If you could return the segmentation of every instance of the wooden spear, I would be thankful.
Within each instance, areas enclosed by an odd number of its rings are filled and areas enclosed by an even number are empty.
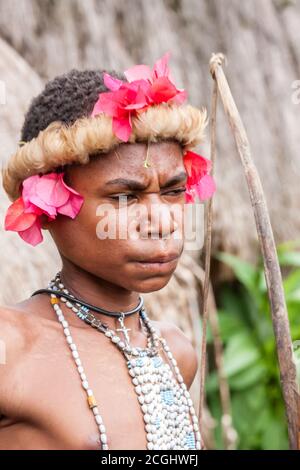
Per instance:
[[[236,145],[244,170],[254,214],[258,237],[264,264],[264,268],[276,344],[280,375],[280,379],[285,407],[287,422],[290,448],[294,450],[300,449],[300,397],[297,390],[296,369],[293,357],[292,344],[287,309],[284,294],[281,273],[270,219],[264,194],[258,173],[251,156],[250,147],[246,132],[222,68],[225,57],[222,53],[212,54],[210,62],[210,72],[217,86],[235,141]],[[203,403],[204,385],[204,380],[201,385],[200,403]],[[207,311],[207,292],[205,292],[203,311]],[[201,368],[205,366],[205,355],[202,355]],[[209,264],[207,261],[206,270],[206,275],[209,275]],[[201,407],[198,414],[201,415]]]

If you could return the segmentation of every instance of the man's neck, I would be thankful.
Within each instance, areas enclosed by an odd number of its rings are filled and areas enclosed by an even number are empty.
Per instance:
[[[118,312],[125,312],[133,309],[139,304],[139,295],[137,292],[129,291],[107,282],[80,268],[74,265],[67,260],[63,260],[63,266],[61,270],[60,278],[65,287],[70,293],[89,304],[99,307],[109,311]],[[141,326],[138,311],[124,319],[124,323],[127,328],[132,329],[129,335],[137,333],[141,331]],[[95,316],[105,323],[112,329],[120,328],[120,324],[117,319],[103,314],[92,311]],[[123,333],[117,332],[122,337]]]

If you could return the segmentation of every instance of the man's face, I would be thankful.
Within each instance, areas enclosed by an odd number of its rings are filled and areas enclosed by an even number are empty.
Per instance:
[[[61,255],[82,269],[108,282],[131,291],[148,292],[159,290],[167,284],[176,267],[183,248],[183,212],[185,197],[186,172],[184,167],[182,149],[178,143],[171,141],[149,144],[148,169],[144,164],[147,154],[147,143],[121,144],[116,150],[103,155],[92,157],[89,164],[67,166],[64,181],[84,197],[84,202],[78,215],[73,219],[59,215],[56,220],[47,225]],[[167,263],[156,262],[165,257],[176,258]]]

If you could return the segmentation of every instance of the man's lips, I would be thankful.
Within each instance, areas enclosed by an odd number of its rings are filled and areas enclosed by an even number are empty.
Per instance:
[[[171,271],[175,268],[179,258],[180,254],[172,255],[162,255],[141,260],[135,261],[136,266],[143,271],[148,273],[150,272],[159,273],[163,274]]]
[[[164,254],[153,257],[143,258],[145,259],[136,260],[136,262],[139,262],[144,264],[149,263],[153,264],[154,263],[168,263],[179,258],[180,255],[178,253],[175,253],[171,254]]]

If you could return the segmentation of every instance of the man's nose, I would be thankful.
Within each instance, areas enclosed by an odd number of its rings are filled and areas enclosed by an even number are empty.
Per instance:
[[[147,212],[144,216],[140,221],[138,229],[141,237],[144,238],[153,238],[157,239],[170,237],[178,228],[178,224],[175,219],[174,213],[169,205],[164,203],[153,203],[148,205],[147,206]]]

